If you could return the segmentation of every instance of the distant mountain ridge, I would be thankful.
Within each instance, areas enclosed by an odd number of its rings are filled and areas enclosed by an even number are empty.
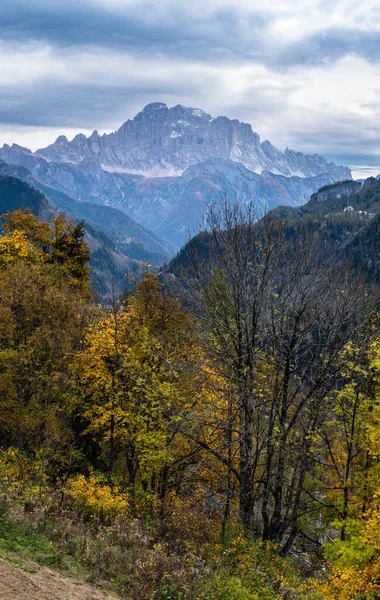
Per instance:
[[[201,110],[180,105],[170,108],[164,103],[158,102],[149,104],[131,120],[127,120],[116,132],[101,135],[95,130],[89,138],[79,133],[71,142],[64,136],[59,136],[55,143],[36,151],[37,155],[49,161],[79,163],[87,159],[95,160],[106,170],[143,174],[147,176],[171,175],[183,172],[188,166],[200,163],[211,157],[238,162],[257,174],[267,171],[284,176],[312,177],[330,172],[337,180],[351,177],[350,170],[346,167],[337,166],[317,154],[306,155],[287,148],[283,154],[268,141],[260,142],[260,136],[252,130],[252,125],[222,116],[215,118]]]
[[[20,164],[27,168],[42,187],[47,186],[70,196],[80,203],[109,205],[120,210],[161,238],[165,239],[179,249],[202,225],[210,204],[218,204],[222,196],[227,195],[230,202],[244,203],[254,200],[258,215],[281,204],[296,206],[306,202],[314,191],[327,184],[332,184],[335,180],[332,174],[324,174],[309,178],[287,177],[266,172],[259,175],[249,170],[241,164],[217,158],[211,158],[199,164],[190,166],[179,176],[148,178],[138,175],[123,174],[104,171],[94,160],[84,159],[81,164],[48,162],[32,153],[24,153],[18,146],[13,146],[5,153],[0,151],[0,156],[9,164]]]
[[[138,223],[178,249],[201,227],[211,204],[217,204],[223,196],[242,205],[253,201],[258,215],[279,205],[299,206],[307,201],[320,187],[338,181],[351,179],[351,171],[346,167],[338,166],[315,154],[307,155],[287,149],[282,153],[268,141],[261,143],[259,135],[252,130],[251,125],[223,117],[213,118],[201,110],[178,105],[172,108],[162,103],[153,103],[146,106],[134,119],[126,121],[115,133],[100,135],[95,131],[89,138],[79,133],[70,143],[65,136],[59,136],[54,144],[34,152],[15,144],[11,146],[5,144],[0,150],[0,159],[9,164],[20,165],[28,169],[39,184],[66,194],[77,202],[110,206],[122,211]]]

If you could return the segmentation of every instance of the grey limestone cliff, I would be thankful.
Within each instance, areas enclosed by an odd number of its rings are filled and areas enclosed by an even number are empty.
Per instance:
[[[221,116],[215,118],[201,110],[178,105],[172,108],[163,103],[153,103],[148,105],[131,120],[126,121],[115,133],[100,135],[95,130],[89,138],[79,133],[71,142],[64,136],[59,136],[54,144],[37,151],[37,155],[51,161],[79,163],[85,159],[95,160],[106,170],[142,173],[151,176],[175,174],[194,164],[202,162],[211,157],[234,161],[259,174],[264,170],[287,176],[311,177],[329,172],[336,179],[345,179],[351,176],[349,169],[335,165],[317,154],[307,155],[287,149],[283,153],[278,150],[268,141],[261,143],[259,135],[253,131],[251,125]]]

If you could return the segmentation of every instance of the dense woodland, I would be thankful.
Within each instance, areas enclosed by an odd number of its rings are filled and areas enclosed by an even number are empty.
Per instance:
[[[309,235],[315,221],[305,212],[302,228],[309,234],[296,236],[291,222],[268,216],[257,223],[253,214],[225,204],[210,216],[210,232],[187,250],[186,260],[160,278],[147,272],[129,293],[105,306],[95,302],[90,289],[89,258],[83,226],[58,215],[48,224],[24,209],[5,214],[0,253],[0,552],[27,553],[32,541],[41,560],[63,569],[75,569],[115,591],[121,598],[137,600],[252,600],[291,599],[374,600],[380,597],[380,344],[377,284],[347,262],[344,253],[332,261],[331,237]],[[346,226],[334,230],[340,246]],[[333,217],[325,219],[324,230],[332,227]]]

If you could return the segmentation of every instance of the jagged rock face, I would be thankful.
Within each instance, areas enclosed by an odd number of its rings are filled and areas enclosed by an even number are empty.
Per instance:
[[[364,189],[379,185],[379,182],[377,178],[373,177],[368,177],[363,183],[363,189]]]
[[[311,201],[322,202],[329,200],[337,199],[350,196],[359,192],[362,187],[362,183],[358,181],[354,181],[346,181],[338,182],[320,189],[315,193],[311,197]]]
[[[248,124],[221,116],[214,119],[208,114],[199,109],[190,108],[179,105],[169,109],[165,103],[148,104],[133,120],[126,121],[116,132],[100,136],[96,130],[87,138],[82,134],[78,134],[70,143],[65,136],[59,136],[55,143],[37,151],[37,155],[44,158],[48,161],[78,163],[86,159],[96,161],[105,170],[144,174],[150,176],[163,176],[179,174],[189,166],[203,162],[211,157],[238,162],[258,174],[265,170],[288,176],[310,177],[326,173],[333,175],[335,180],[346,179],[351,176],[349,169],[329,163],[323,158],[317,155],[306,155],[287,149],[282,153],[267,141],[260,143],[260,138]]]

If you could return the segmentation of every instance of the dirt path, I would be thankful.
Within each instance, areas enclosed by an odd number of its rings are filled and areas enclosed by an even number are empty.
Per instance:
[[[77,579],[71,578],[44,567],[39,567],[34,564],[30,563],[30,569],[37,572],[31,572],[25,571],[9,562],[4,560],[0,559],[0,600],[111,600],[113,597],[101,591],[96,588]]]

